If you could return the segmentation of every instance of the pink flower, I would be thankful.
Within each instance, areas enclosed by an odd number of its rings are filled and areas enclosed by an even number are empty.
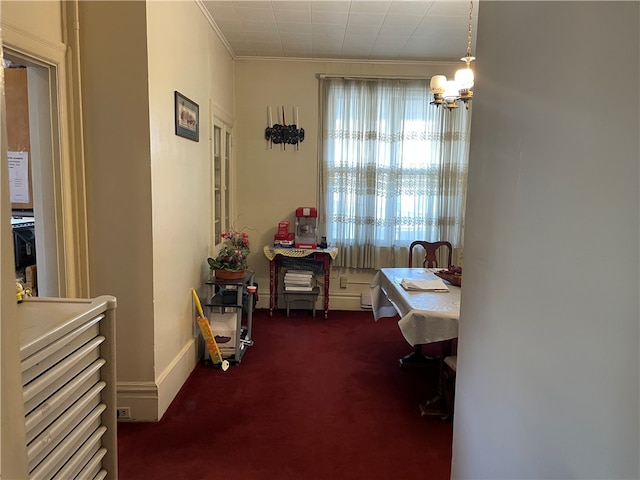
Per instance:
[[[222,247],[215,258],[209,258],[208,261],[211,269],[220,269],[236,271],[245,270],[247,267],[247,257],[250,253],[249,246],[249,238],[247,233],[235,231],[228,231],[221,233]]]

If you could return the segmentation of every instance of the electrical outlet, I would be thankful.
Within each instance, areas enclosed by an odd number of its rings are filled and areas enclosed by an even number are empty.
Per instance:
[[[130,407],[120,407],[118,408],[117,409],[117,419],[121,420],[126,419],[130,419],[131,417],[130,411]]]
[[[347,288],[348,284],[348,277],[344,276],[341,276],[340,279],[340,288]]]

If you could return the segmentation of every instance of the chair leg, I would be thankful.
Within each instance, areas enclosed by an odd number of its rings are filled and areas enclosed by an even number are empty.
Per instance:
[[[437,359],[438,361],[438,370],[437,379],[438,381],[436,394],[419,405],[419,408],[422,416],[441,416],[442,419],[446,414],[446,404],[443,408],[443,402],[446,398],[444,394],[444,375],[443,373],[445,368],[443,355]]]
[[[449,368],[445,366],[442,373],[442,382],[443,394],[445,402],[445,412],[441,419],[444,421],[451,421],[453,417],[455,389],[455,383],[456,373]]]

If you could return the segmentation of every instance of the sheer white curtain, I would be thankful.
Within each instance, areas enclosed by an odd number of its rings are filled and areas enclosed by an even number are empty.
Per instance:
[[[338,247],[339,253],[333,264],[337,266],[356,268],[377,268],[407,265],[407,248],[413,240],[449,240],[454,247],[454,263],[461,263],[471,112],[461,108],[451,112],[430,105],[429,80],[349,79],[323,78],[321,82],[322,141],[320,171],[322,201],[321,221],[329,243]]]

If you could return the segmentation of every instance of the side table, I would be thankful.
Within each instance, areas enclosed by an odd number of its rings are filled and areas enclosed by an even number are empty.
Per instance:
[[[329,303],[330,271],[331,261],[337,256],[338,250],[336,247],[329,247],[325,249],[309,249],[281,248],[270,246],[265,246],[263,250],[265,255],[270,260],[270,299],[269,308],[271,317],[273,314],[273,309],[277,307],[278,303],[279,285],[279,268],[284,260],[293,261],[297,259],[304,263],[310,262],[315,264],[322,269],[324,278],[324,317],[328,319]]]

